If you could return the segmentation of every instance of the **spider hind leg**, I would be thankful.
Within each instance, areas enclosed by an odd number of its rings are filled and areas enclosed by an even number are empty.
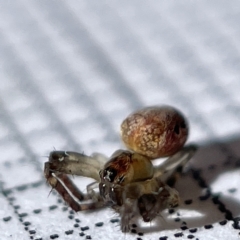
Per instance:
[[[154,166],[154,177],[161,177],[162,181],[166,183],[170,186],[173,187],[183,171],[183,170],[185,166],[197,151],[197,147],[194,145],[189,145],[184,147],[178,152],[166,159],[164,163],[157,166]]]

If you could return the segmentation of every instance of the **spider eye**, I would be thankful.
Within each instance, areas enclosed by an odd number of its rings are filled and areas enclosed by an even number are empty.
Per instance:
[[[111,167],[107,167],[104,171],[103,177],[104,179],[110,181],[108,182],[113,182],[115,178],[117,175],[117,170]]]

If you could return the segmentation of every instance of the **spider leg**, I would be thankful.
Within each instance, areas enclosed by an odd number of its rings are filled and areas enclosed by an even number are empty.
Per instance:
[[[91,210],[102,207],[105,205],[103,201],[99,198],[98,201],[94,201],[90,203],[81,203],[77,200],[86,200],[91,199],[88,194],[84,194],[80,191],[78,189],[66,174],[60,173],[57,174],[53,173],[51,178],[51,182],[52,184],[54,180],[55,181],[54,186],[51,184],[56,191],[60,194],[65,201],[74,211],[79,212],[77,211]]]
[[[99,190],[99,182],[94,182],[88,185],[87,186],[87,193],[88,193],[87,195],[88,199],[92,199],[94,201],[102,201],[102,197],[100,197],[99,193],[95,192],[94,189],[98,188]]]
[[[99,172],[103,167],[107,159],[105,159],[101,156],[100,158],[99,155],[89,156],[80,153],[74,152],[58,151],[54,151],[50,153],[49,157],[49,161],[45,163],[45,177],[48,179],[49,172],[59,172],[74,175],[84,176],[92,178],[96,180],[96,181],[100,181]]]
[[[156,179],[156,182],[158,182],[158,191],[151,192],[147,193],[145,193],[138,198],[138,204],[139,212],[145,222],[149,222],[153,220],[160,212],[166,209],[178,207],[180,200],[178,192],[174,189],[163,183],[162,183],[160,179]]]
[[[164,163],[157,166],[154,166],[154,177],[161,177],[162,181],[170,183],[171,186],[173,186],[176,180],[179,176],[182,171],[183,168],[186,164],[193,156],[198,148],[194,145],[188,145],[172,156],[167,159]]]
[[[169,182],[174,183],[182,171],[183,168],[186,164],[193,156],[197,149],[195,145],[190,145],[185,147],[181,150],[172,156],[167,159],[163,164],[154,167],[154,177],[144,182],[135,183],[139,186],[132,185],[136,190],[138,187],[141,193],[138,197],[138,201],[137,203],[140,214],[145,222],[149,222],[155,218],[159,213],[165,209],[177,207],[179,205],[180,201],[179,195],[177,191],[169,186]],[[141,186],[142,190],[140,190]]]
[[[178,192],[163,182],[162,182],[160,177],[154,177],[145,181],[135,182],[127,184],[124,189],[123,196],[124,200],[122,206],[115,206],[115,210],[120,213],[121,219],[121,228],[123,232],[127,232],[130,230],[130,226],[132,219],[136,216],[141,216],[144,222],[149,222],[153,220],[162,211],[169,208],[173,208],[178,206],[180,200]]]
[[[126,198],[123,206],[120,207],[119,211],[121,218],[121,228],[122,232],[129,232],[131,227],[131,221],[136,215],[138,213],[136,201],[135,199]]]
[[[97,186],[98,182],[95,182],[88,187],[87,188],[89,189],[88,194],[85,194],[80,191],[70,179],[66,174],[73,174],[93,178],[98,181],[100,180],[99,173],[103,166],[106,160],[101,155],[101,158],[97,155],[90,157],[83,154],[72,152],[56,151],[51,152],[49,157],[49,161],[45,163],[44,173],[48,183],[62,196],[65,201],[73,210],[78,211],[94,209],[104,206],[103,200],[92,190]],[[89,200],[90,198],[94,201],[90,203],[80,203],[77,201]]]

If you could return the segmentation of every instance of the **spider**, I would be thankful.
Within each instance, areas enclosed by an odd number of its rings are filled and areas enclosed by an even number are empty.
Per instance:
[[[90,156],[81,153],[66,151],[54,151],[50,153],[48,162],[45,162],[44,174],[49,185],[59,193],[68,205],[75,211],[91,210],[107,206],[111,207],[121,216],[121,230],[124,232],[130,232],[131,220],[136,217],[140,217],[146,222],[150,222],[164,210],[178,206],[180,202],[179,194],[172,186],[181,172],[186,163],[190,160],[196,151],[196,146],[192,145],[184,146],[188,136],[188,125],[186,120],[182,114],[176,109],[170,106],[154,106],[141,109],[129,115],[121,124],[121,138],[129,150],[116,150],[109,159],[101,154],[94,154]],[[95,181],[87,186],[87,194],[82,193],[74,184],[66,174],[84,176],[93,178]],[[152,165],[154,160],[162,157],[169,157],[162,163],[156,166]]]

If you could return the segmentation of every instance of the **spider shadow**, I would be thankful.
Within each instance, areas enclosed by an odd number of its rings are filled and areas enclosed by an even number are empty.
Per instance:
[[[169,212],[165,211],[150,224],[138,225],[137,232],[149,232],[166,230],[182,228],[183,229],[202,227],[207,227],[218,222],[224,223],[224,220],[231,220],[240,215],[240,201],[236,196],[238,190],[237,185],[231,186],[231,181],[228,181],[224,186],[220,185],[220,192],[218,184],[222,184],[222,181],[218,183],[221,179],[221,178],[230,174],[233,177],[238,174],[239,178],[236,182],[240,181],[240,148],[240,138],[236,138],[234,139],[229,139],[223,142],[215,142],[199,146],[199,149],[196,154],[190,162],[187,170],[176,183],[175,187],[179,192],[181,199],[181,203],[178,208]]]

